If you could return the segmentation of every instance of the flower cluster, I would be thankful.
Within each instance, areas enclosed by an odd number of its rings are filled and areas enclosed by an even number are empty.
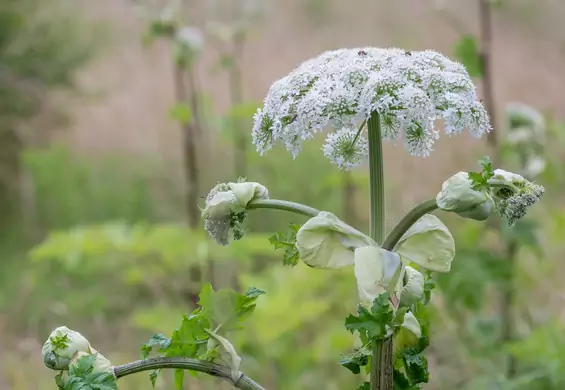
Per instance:
[[[502,188],[495,188],[493,192],[495,201],[498,200],[497,205],[497,210],[500,216],[505,217],[508,221],[508,225],[513,226],[519,220],[525,216],[528,208],[538,202],[545,191],[544,187],[538,184],[529,181],[520,175],[509,172],[500,169],[494,170],[494,175],[490,182],[496,185],[502,185]]]
[[[202,217],[205,221],[205,229],[211,237],[215,239],[218,244],[223,245],[228,245],[231,237],[234,241],[242,238],[244,234],[243,223],[247,215],[246,208],[249,202],[256,199],[269,199],[268,190],[259,183],[239,181],[235,183],[220,183],[213,188],[209,193],[206,199],[205,208],[202,212]]]
[[[468,129],[472,136],[479,137],[491,130],[488,115],[477,97],[475,88],[464,66],[434,51],[408,52],[396,48],[384,49],[369,47],[329,51],[305,62],[289,74],[272,85],[264,101],[264,107],[255,114],[252,134],[254,143],[261,155],[279,142],[295,157],[300,153],[302,143],[327,127],[332,127],[336,131],[328,135],[323,153],[334,163],[343,168],[351,168],[361,163],[367,154],[367,139],[362,133],[363,123],[377,113],[380,119],[382,139],[393,141],[402,138],[406,149],[413,155],[428,156],[439,133],[434,127],[435,120],[444,119],[446,135],[456,134]]]

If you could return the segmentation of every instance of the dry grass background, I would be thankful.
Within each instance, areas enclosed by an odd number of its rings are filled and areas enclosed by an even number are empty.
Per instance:
[[[107,26],[108,46],[103,54],[79,75],[80,85],[93,95],[85,99],[73,99],[65,102],[72,121],[69,129],[53,138],[71,144],[78,152],[92,154],[113,150],[157,157],[170,166],[171,177],[182,182],[180,163],[180,128],[166,116],[174,101],[172,66],[167,46],[159,43],[148,49],[142,46],[140,38],[144,27],[137,17],[130,0],[77,0],[69,3],[87,13],[92,19],[104,22]],[[435,5],[441,1],[429,0],[271,0],[265,20],[258,26],[246,48],[243,62],[244,92],[246,99],[261,100],[272,82],[287,73],[300,62],[325,50],[349,46],[398,46],[414,50],[429,48],[449,54],[461,32],[478,32],[475,0],[444,0],[445,6],[455,24],[438,12]],[[507,101],[523,101],[561,117],[565,116],[565,100],[562,96],[565,85],[565,29],[561,29],[565,14],[565,2],[561,0],[509,0],[507,6],[494,16],[494,73],[496,101],[499,111]],[[402,149],[386,144],[387,178],[394,186],[408,186],[409,190],[399,194],[393,207],[399,211],[435,192],[444,177],[473,163],[478,153],[485,148],[485,143],[463,136],[456,138],[442,138],[437,146],[437,152],[425,160],[410,158]],[[213,74],[208,70],[218,56],[213,49],[206,48],[200,68],[201,84],[213,96],[216,107],[221,113],[227,109],[226,76]],[[190,19],[201,26],[211,16],[205,14],[201,7],[203,0],[189,0]],[[328,10],[321,22],[314,23],[305,9],[305,3],[323,4]],[[24,340],[18,350],[35,361],[40,340]],[[201,164],[212,166],[227,151],[208,148]],[[23,383],[18,389],[25,389],[26,377],[15,378],[8,361],[4,368],[13,383]],[[208,146],[214,143],[214,129],[210,129]],[[4,385],[0,374],[0,390],[12,388]],[[110,356],[119,362],[120,357]]]

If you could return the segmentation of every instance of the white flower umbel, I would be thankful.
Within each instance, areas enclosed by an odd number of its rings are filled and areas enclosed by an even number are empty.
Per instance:
[[[302,143],[327,127],[333,128],[338,134],[329,133],[323,152],[332,162],[343,168],[351,168],[365,158],[365,139],[361,136],[354,136],[353,132],[374,113],[379,113],[383,139],[393,141],[402,138],[406,149],[413,155],[428,156],[439,133],[434,128],[435,120],[444,119],[446,134],[456,134],[468,129],[473,136],[478,137],[491,130],[487,113],[478,100],[474,86],[464,66],[434,51],[408,52],[396,48],[384,49],[368,47],[329,51],[303,63],[289,74],[272,85],[264,101],[264,107],[257,112],[254,118],[253,141],[261,155],[276,144],[282,144],[296,157],[300,152]],[[354,144],[348,147],[341,142],[346,139],[355,140]]]
[[[446,211],[453,212],[461,216],[478,220],[485,220],[494,210],[502,217],[507,219],[509,226],[513,226],[516,222],[524,217],[528,208],[538,202],[545,191],[543,186],[527,180],[521,175],[496,168],[483,187],[478,190],[472,189],[473,183],[468,173],[460,172],[443,183],[442,190],[436,197],[438,208]]]
[[[238,182],[234,183],[220,183],[213,188],[207,196],[204,210],[202,212],[202,217],[205,221],[205,228],[209,235],[216,240],[219,245],[228,245],[231,238],[238,240],[243,236],[244,232],[242,224],[246,216],[246,207],[252,200],[269,198],[268,190],[263,185],[253,182]]]

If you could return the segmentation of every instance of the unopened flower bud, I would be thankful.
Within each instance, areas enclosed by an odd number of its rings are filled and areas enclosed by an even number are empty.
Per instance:
[[[42,353],[45,365],[49,368],[55,370],[68,370],[70,363],[77,352],[91,353],[91,346],[87,339],[78,332],[71,330],[64,326],[62,326],[55,329],[44,344],[42,348]]]
[[[472,182],[469,178],[467,172],[460,172],[450,178],[442,184],[442,191],[436,197],[436,201],[439,209],[446,211],[453,212],[463,217],[481,221],[486,220],[491,215],[495,208],[495,202],[487,191],[477,191],[472,188]]]
[[[261,199],[268,199],[269,196],[267,188],[258,183],[252,182],[236,182],[234,183],[221,183],[217,185],[211,190],[206,199],[205,209],[202,212],[202,217],[205,221],[205,228],[211,237],[215,238],[218,244],[223,245],[228,245],[230,238],[230,232],[233,240],[238,240],[243,236],[244,232],[242,224],[246,216],[246,207],[252,200]]]
[[[404,285],[400,294],[400,298],[402,302],[406,304],[410,304],[420,300],[423,296],[424,292],[424,278],[422,274],[418,271],[412,267],[406,265],[405,270],[405,274],[404,279],[407,281]]]

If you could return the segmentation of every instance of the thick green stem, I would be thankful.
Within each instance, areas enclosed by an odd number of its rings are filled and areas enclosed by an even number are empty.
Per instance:
[[[369,164],[370,168],[370,196],[371,204],[370,227],[370,235],[377,243],[381,244],[385,237],[385,208],[383,155],[382,146],[380,116],[374,111],[368,121]]]
[[[114,367],[114,373],[118,379],[129,375],[141,372],[158,369],[181,369],[195,371],[205,373],[209,375],[221,378],[229,382],[237,389],[250,390],[265,390],[263,387],[255,382],[250,378],[242,374],[235,381],[232,377],[230,368],[225,366],[209,362],[193,359],[178,357],[158,357],[136,361]]]
[[[370,197],[371,203],[370,226],[370,235],[378,244],[382,244],[385,236],[385,207],[384,184],[384,172],[380,117],[377,112],[373,112],[368,122],[369,163],[370,171]],[[392,337],[382,340],[373,339],[373,346],[371,362],[370,383],[371,390],[393,390]]]
[[[247,209],[273,209],[293,212],[299,214],[311,217],[314,217],[318,215],[320,211],[311,207],[297,203],[288,201],[271,199],[260,199],[251,201],[247,206]]]
[[[403,217],[387,237],[383,243],[382,248],[387,250],[392,251],[402,237],[408,230],[412,226],[423,216],[437,209],[438,207],[435,199],[430,199],[416,206]]]

